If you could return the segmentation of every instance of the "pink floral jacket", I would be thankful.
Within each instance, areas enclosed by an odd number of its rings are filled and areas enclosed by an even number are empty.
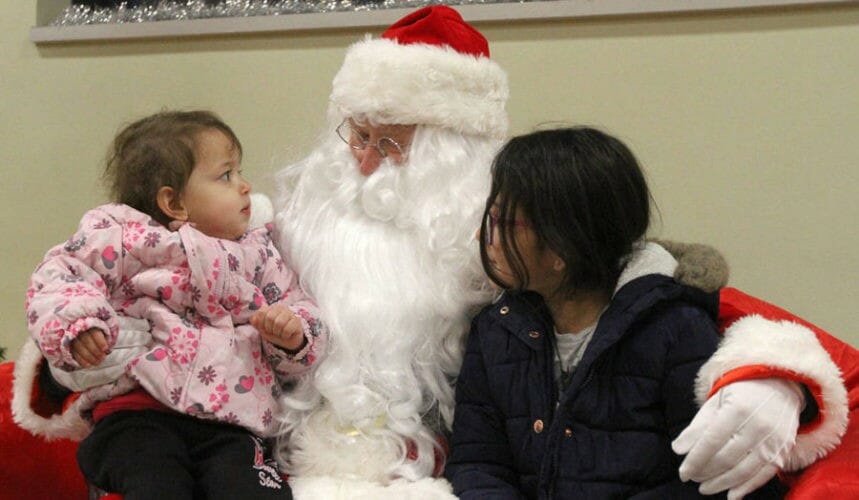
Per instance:
[[[261,436],[271,436],[276,430],[277,400],[283,379],[304,374],[324,348],[326,337],[315,306],[299,287],[294,273],[287,269],[271,241],[269,227],[252,230],[237,242],[208,237],[187,224],[172,232],[148,216],[125,205],[108,204],[86,212],[74,237],[50,250],[31,278],[26,307],[30,333],[51,365],[64,370],[80,369],[68,347],[78,334],[91,328],[102,329],[112,346],[118,333],[117,314],[148,320],[155,341],[151,349],[126,365],[126,376],[113,383],[88,389],[81,397],[91,400],[83,408],[127,391],[139,384],[164,405],[183,413],[240,425]],[[285,303],[301,320],[307,342],[299,353],[289,353],[265,341],[249,323],[249,319],[263,304]]]

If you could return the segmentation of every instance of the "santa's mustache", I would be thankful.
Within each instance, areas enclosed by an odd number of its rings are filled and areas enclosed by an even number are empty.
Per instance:
[[[389,159],[385,159],[382,165],[372,174],[368,177],[360,188],[360,204],[367,216],[382,221],[391,221],[399,212],[404,200],[407,196],[402,176],[407,170],[392,164]]]
[[[379,168],[368,176],[360,175],[359,163],[348,149],[337,148],[337,152],[332,152],[330,158],[319,161],[320,168],[318,173],[320,186],[319,194],[329,198],[333,206],[341,211],[349,211],[357,209],[369,219],[387,222],[397,217],[404,205],[404,200],[409,199],[409,187],[406,178],[409,171],[408,163],[397,164],[389,158],[382,159]]]

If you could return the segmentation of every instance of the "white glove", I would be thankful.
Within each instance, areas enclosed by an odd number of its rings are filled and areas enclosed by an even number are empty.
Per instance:
[[[798,384],[787,380],[773,378],[734,382],[722,388],[707,400],[688,427],[673,441],[672,448],[679,455],[687,454],[679,469],[680,478],[684,481],[692,480],[700,483],[699,492],[707,496],[728,489],[728,500],[739,499],[763,485],[777,473],[784,464],[795,443],[800,413],[804,405],[804,396]]]
[[[76,392],[115,381],[124,374],[126,365],[137,356],[148,351],[153,339],[151,335],[149,323],[145,320],[133,318],[118,316],[117,320],[120,328],[116,343],[111,347],[111,351],[99,365],[95,367],[70,371],[65,371],[53,366],[49,366],[52,375],[59,384]]]

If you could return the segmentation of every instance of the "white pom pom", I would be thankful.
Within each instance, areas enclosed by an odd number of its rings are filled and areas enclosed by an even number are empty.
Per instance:
[[[269,197],[261,193],[250,193],[251,205],[251,215],[248,228],[251,229],[255,229],[273,221],[274,210],[273,205]]]

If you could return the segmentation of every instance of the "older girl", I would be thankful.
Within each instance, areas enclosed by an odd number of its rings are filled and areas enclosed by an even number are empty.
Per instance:
[[[699,496],[696,483],[683,483],[677,473],[681,460],[671,449],[671,442],[697,413],[693,390],[696,372],[715,351],[719,338],[715,322],[717,304],[701,291],[678,284],[672,277],[677,263],[663,247],[643,241],[650,219],[650,195],[642,171],[631,151],[618,140],[590,127],[541,131],[512,139],[496,157],[490,194],[479,239],[484,268],[490,279],[506,292],[474,319],[457,385],[451,456],[446,472],[460,498],[682,498]]]

